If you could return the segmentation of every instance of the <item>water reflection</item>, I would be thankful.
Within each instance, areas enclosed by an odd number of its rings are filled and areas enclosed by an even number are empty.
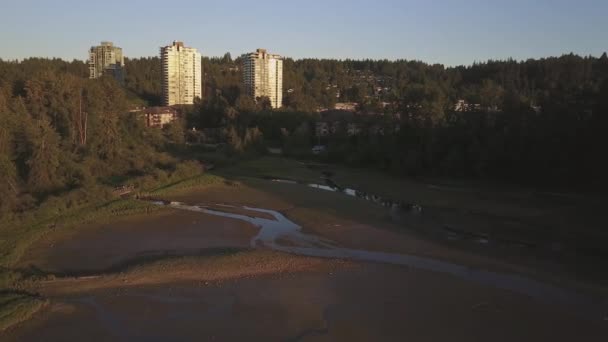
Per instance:
[[[400,209],[405,212],[412,213],[421,213],[423,209],[420,205],[412,203],[407,203],[394,200],[389,198],[385,198],[377,195],[354,189],[340,186],[333,180],[325,177],[326,178],[321,178],[325,181],[326,185],[311,183],[306,184],[308,187],[333,192],[338,192],[348,196],[363,199],[388,208]],[[295,181],[280,179],[273,179],[274,182],[293,184],[301,184]]]

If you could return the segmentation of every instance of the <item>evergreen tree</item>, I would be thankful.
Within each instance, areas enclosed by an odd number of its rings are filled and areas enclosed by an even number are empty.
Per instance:
[[[26,124],[26,134],[29,153],[30,155],[26,163],[28,168],[27,183],[29,189],[35,192],[46,192],[55,190],[63,186],[62,181],[59,176],[60,156],[61,151],[59,145],[60,139],[58,135],[54,130],[47,119],[43,118],[41,119],[28,120]]]

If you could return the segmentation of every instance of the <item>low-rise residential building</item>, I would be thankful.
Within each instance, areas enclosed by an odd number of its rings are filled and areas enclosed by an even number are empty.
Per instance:
[[[361,125],[360,125],[357,123],[348,123],[347,126],[347,132],[348,136],[355,136],[360,134],[361,132]]]
[[[322,121],[317,121],[315,127],[315,135],[321,137],[328,136],[330,132],[330,127],[328,122]]]
[[[164,126],[178,119],[179,116],[177,110],[171,107],[150,107],[142,110],[143,115],[145,119],[146,125],[148,127],[162,128]]]
[[[454,111],[459,112],[465,112],[480,111],[481,109],[481,104],[472,104],[463,99],[459,99],[461,100],[458,100],[454,107]]]
[[[335,110],[340,110],[352,112],[356,112],[358,108],[359,104],[354,102],[349,102],[345,103],[336,103],[334,107]]]
[[[338,121],[333,121],[330,127],[330,130],[331,134],[335,134],[339,132],[341,132],[340,131],[342,127],[342,122]]]
[[[541,106],[532,104],[531,106],[530,106],[533,111],[538,114],[542,112],[542,108]]]
[[[337,120],[319,121],[315,123],[315,135],[321,137],[325,137],[339,133],[344,131],[344,127],[346,126],[346,130],[351,129],[349,135],[354,135],[358,134],[361,130],[361,126],[357,123],[352,123],[353,126],[345,121]]]
[[[381,125],[376,124],[369,127],[369,131],[370,135],[381,135],[381,136],[385,135],[385,130],[383,126]]]

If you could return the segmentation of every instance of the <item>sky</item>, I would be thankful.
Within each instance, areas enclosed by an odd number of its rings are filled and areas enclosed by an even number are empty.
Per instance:
[[[560,55],[572,52],[581,55],[599,56],[608,49],[608,0],[425,0],[298,0],[269,1],[265,0],[196,1],[121,0],[88,1],[78,0],[47,1],[21,0],[0,0],[0,58],[5,60],[32,57],[57,57],[65,59],[86,59],[88,49],[102,41],[111,41],[122,48],[126,57],[157,56],[160,47],[177,40],[197,49],[205,56],[220,56],[227,52],[235,56],[260,48],[291,58],[409,59],[448,65],[468,65],[478,61],[513,58],[518,60]]]

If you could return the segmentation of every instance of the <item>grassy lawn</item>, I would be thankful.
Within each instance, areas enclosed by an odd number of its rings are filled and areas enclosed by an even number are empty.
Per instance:
[[[191,191],[195,189],[205,188],[211,186],[224,184],[225,179],[221,177],[210,174],[204,174],[166,185],[158,188],[150,192],[151,195],[156,196],[160,196],[181,193]]]
[[[218,170],[218,174],[228,178],[236,178],[261,187],[272,187],[264,182],[256,182],[254,178],[282,178],[307,183],[324,183],[320,177],[322,171],[329,171],[333,173],[332,179],[341,186],[355,189],[406,203],[415,203],[427,208],[453,212],[458,215],[469,214],[505,219],[528,220],[551,227],[570,225],[575,225],[584,230],[590,229],[602,234],[603,229],[594,229],[603,226],[608,217],[604,214],[602,200],[594,197],[572,194],[567,195],[546,193],[524,188],[499,184],[478,183],[440,179],[421,181],[398,178],[379,171],[360,168],[349,168],[338,165],[308,164],[294,160],[275,157],[264,157],[256,160],[246,161]],[[585,223],[597,224],[581,227],[580,217],[585,217]]]
[[[332,179],[342,186],[352,188],[392,199],[429,206],[464,208],[468,209],[472,206],[485,208],[487,210],[491,209],[490,205],[500,201],[493,209],[497,211],[504,210],[505,203],[516,204],[529,197],[529,193],[512,187],[491,187],[486,184],[439,180],[424,182],[395,177],[380,171],[361,168],[350,168],[339,165],[301,162],[296,160],[268,156],[249,161],[244,161],[222,169],[217,172],[228,178],[232,177],[241,178],[279,178],[308,183],[324,183],[320,177],[322,171],[329,171],[333,173]]]
[[[311,169],[307,168],[303,163],[295,160],[276,157],[263,157],[257,159],[239,162],[238,164],[228,166],[219,170],[218,173],[228,178],[235,177],[270,178],[278,178],[311,183],[317,183],[321,182],[319,170]]]

